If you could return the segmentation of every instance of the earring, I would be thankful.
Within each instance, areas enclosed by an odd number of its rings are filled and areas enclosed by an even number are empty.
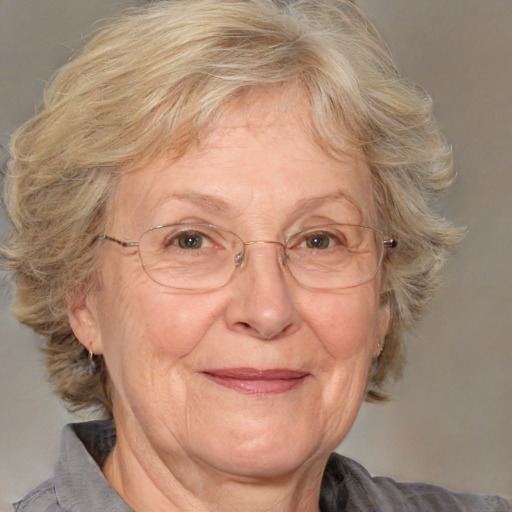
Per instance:
[[[377,344],[378,352],[377,356],[379,356],[382,352],[384,348],[384,342],[383,340],[379,340]]]
[[[95,373],[96,369],[96,362],[94,359],[94,353],[89,348],[88,353],[88,364],[89,362],[88,370],[88,374],[92,374]]]

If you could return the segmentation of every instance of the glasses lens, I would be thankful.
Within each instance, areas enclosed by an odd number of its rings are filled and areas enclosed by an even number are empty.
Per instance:
[[[237,254],[243,251],[243,242],[233,233],[227,230],[206,224],[179,224],[157,227],[145,232],[139,242],[139,251],[142,264],[149,277],[160,284],[179,289],[211,289],[219,287],[226,283],[230,278],[235,269],[234,259]]]
[[[186,223],[156,227],[145,232],[139,242],[139,252],[142,264],[149,277],[156,282],[176,289],[197,290],[206,290],[218,288],[229,281],[237,266],[238,256],[244,253],[244,243],[234,232],[207,224]],[[350,225],[332,224],[316,227],[296,233],[289,238],[286,247],[286,265],[296,280],[305,286],[318,289],[340,289],[361,285],[371,280],[376,275],[382,260],[384,249],[383,240],[380,233],[370,228]]]
[[[319,289],[336,289],[347,288],[360,285],[369,281],[376,275],[383,256],[383,240],[380,233],[370,228],[358,226],[336,224],[338,225],[326,225],[299,232],[291,237],[287,244],[287,264],[290,271],[297,281],[306,286]]]

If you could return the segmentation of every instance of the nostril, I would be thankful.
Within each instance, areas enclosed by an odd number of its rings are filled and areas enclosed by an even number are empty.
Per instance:
[[[234,326],[234,330],[239,332],[240,333],[244,334],[253,333],[257,336],[257,332],[256,330],[252,328],[251,324],[246,322],[237,322]]]
[[[243,322],[237,322],[234,326],[234,330],[242,334],[247,335],[265,341],[275,341],[292,334],[298,327],[292,323],[284,326],[251,325],[251,323]]]

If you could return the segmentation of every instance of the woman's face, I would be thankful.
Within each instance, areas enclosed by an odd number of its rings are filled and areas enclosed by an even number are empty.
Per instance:
[[[114,414],[118,432],[145,461],[155,456],[176,471],[194,466],[232,475],[269,477],[287,474],[305,464],[323,461],[349,432],[364,396],[369,367],[388,326],[388,311],[379,302],[380,276],[363,285],[339,291],[316,291],[299,286],[279,262],[280,247],[272,243],[248,246],[248,264],[237,270],[228,284],[209,292],[185,292],[156,284],[144,271],[135,249],[104,242],[101,264],[101,286],[70,314],[71,323],[82,344],[105,357],[113,388]],[[237,111],[229,116],[201,148],[192,150],[176,163],[159,163],[120,178],[107,234],[124,241],[136,241],[145,230],[158,225],[187,222],[211,223],[234,231],[244,240],[282,240],[283,235],[316,225],[328,223],[348,223],[376,227],[376,216],[369,170],[362,160],[347,156],[343,161],[334,160],[317,147],[303,129],[308,111],[273,113],[272,104],[262,102],[253,108]]]

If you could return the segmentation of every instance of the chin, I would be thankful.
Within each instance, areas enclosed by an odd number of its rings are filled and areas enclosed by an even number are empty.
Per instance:
[[[315,442],[311,435],[284,428],[279,431],[269,430],[265,433],[260,432],[251,434],[251,430],[247,429],[237,435],[227,432],[223,443],[213,443],[213,449],[208,454],[211,459],[211,464],[224,472],[238,475],[242,477],[260,479],[284,477],[295,472],[309,461],[320,460],[327,460],[331,450],[323,445],[322,441]]]

